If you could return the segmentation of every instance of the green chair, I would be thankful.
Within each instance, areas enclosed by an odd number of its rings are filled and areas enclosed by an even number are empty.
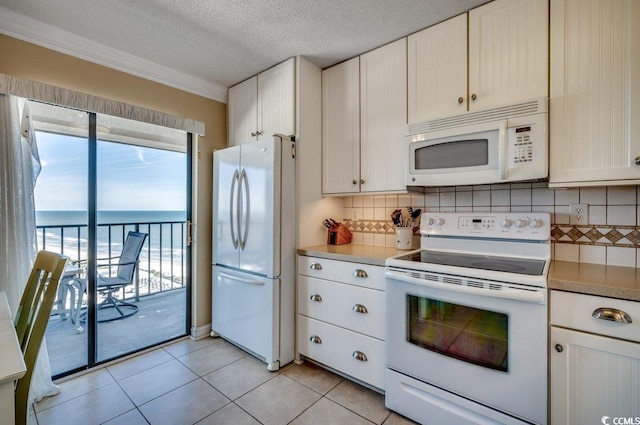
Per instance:
[[[42,341],[57,292],[59,281],[64,272],[68,258],[59,254],[45,251],[39,251],[25,288],[18,308],[14,317],[14,323],[27,370],[25,374],[17,383],[15,389],[15,411],[16,425],[23,425],[27,423],[29,390],[36,360]]]

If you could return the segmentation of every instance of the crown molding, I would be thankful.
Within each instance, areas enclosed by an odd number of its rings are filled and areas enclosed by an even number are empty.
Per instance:
[[[227,88],[180,72],[79,36],[45,23],[15,12],[0,5],[0,33],[34,44],[78,58],[146,79],[223,103],[227,103]]]

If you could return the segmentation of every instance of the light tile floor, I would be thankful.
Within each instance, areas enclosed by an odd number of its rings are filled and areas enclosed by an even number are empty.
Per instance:
[[[385,408],[383,396],[306,361],[301,365],[289,364],[277,372],[268,372],[265,364],[221,339],[206,338],[196,341],[186,339],[127,360],[60,383],[61,393],[35,404],[28,423],[35,425],[90,425],[95,424],[120,425],[157,424],[240,425],[271,424],[314,425],[364,424],[407,425],[413,422]]]

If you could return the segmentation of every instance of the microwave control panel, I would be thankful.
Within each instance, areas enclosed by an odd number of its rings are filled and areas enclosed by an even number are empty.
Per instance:
[[[515,167],[534,162],[534,148],[533,144],[535,127],[534,125],[523,125],[509,129],[510,153],[511,151],[510,163],[510,167]]]

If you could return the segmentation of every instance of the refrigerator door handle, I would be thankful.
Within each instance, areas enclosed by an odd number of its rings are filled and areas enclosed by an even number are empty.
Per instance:
[[[242,277],[227,273],[223,271],[219,271],[219,275],[224,278],[241,283],[257,285],[261,286],[265,284],[264,280],[258,279],[254,279],[243,277]]]
[[[231,237],[234,249],[238,249],[238,239],[235,233],[235,225],[234,221],[238,222],[237,217],[234,217],[234,194],[235,190],[236,182],[238,182],[238,189],[240,189],[239,180],[239,175],[238,170],[235,170],[231,181],[230,196],[230,225]]]
[[[240,246],[243,251],[245,249],[249,227],[250,219],[250,198],[248,178],[247,174],[245,169],[243,168],[240,174],[239,181],[239,200],[242,192],[242,185],[244,188],[244,200],[247,202],[242,204],[242,214],[244,217],[244,222],[242,228],[240,225],[240,217],[238,221]]]

